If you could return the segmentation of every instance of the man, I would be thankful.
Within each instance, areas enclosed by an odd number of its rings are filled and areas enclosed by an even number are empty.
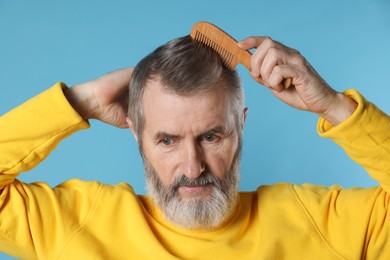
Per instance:
[[[143,59],[136,67],[115,71],[93,81],[67,88],[60,83],[3,116],[0,122],[0,183],[2,191],[0,198],[0,250],[21,258],[58,259],[309,259],[315,257],[322,259],[385,259],[390,257],[390,249],[387,245],[390,225],[387,215],[389,208],[390,118],[354,90],[338,93],[327,84],[298,52],[266,37],[250,37],[238,43],[239,47],[246,50],[256,48],[251,63],[253,77],[262,77],[266,85],[275,96],[292,107],[310,111],[319,115],[318,131],[322,136],[331,138],[344,148],[348,154],[381,183],[381,187],[344,190],[337,186],[328,188],[309,185],[280,184],[260,187],[255,192],[239,193],[237,189],[243,128],[247,112],[244,106],[242,89],[237,73],[224,68],[218,55],[201,44],[190,40],[188,36],[168,42]],[[148,196],[136,195],[128,184],[111,185],[77,180],[70,180],[52,189],[45,183],[25,184],[15,179],[20,172],[29,170],[43,160],[60,141],[74,132],[88,127],[88,120],[93,118],[120,127],[129,127],[137,140],[145,168]],[[293,86],[285,90],[282,82],[284,78],[292,78]]]

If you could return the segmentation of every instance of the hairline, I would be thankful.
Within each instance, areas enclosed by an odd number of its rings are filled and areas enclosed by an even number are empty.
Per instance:
[[[233,127],[237,134],[241,134],[241,128],[242,122],[241,118],[243,115],[244,108],[243,104],[237,104],[234,102],[233,91],[229,88],[228,84],[222,75],[217,81],[216,84],[210,84],[207,86],[202,88],[201,91],[191,91],[180,93],[170,86],[161,83],[161,75],[155,74],[146,79],[142,89],[141,93],[138,111],[138,120],[139,122],[138,129],[135,129],[140,149],[142,148],[142,139],[146,120],[144,114],[144,105],[143,103],[145,90],[150,87],[148,84],[151,81],[158,81],[162,86],[161,90],[164,92],[179,96],[180,97],[186,97],[205,96],[215,90],[215,88],[221,87],[226,89],[228,94],[229,110],[229,119],[233,121],[233,123],[229,123],[229,128]],[[238,108],[239,105],[241,106]]]

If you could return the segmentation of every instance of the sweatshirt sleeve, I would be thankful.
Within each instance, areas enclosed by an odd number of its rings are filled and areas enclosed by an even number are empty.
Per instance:
[[[96,183],[86,183],[79,181],[69,181],[53,189],[45,183],[26,184],[15,179],[19,173],[32,169],[48,156],[51,151],[66,137],[77,131],[89,127],[89,123],[83,120],[79,114],[69,104],[63,93],[66,86],[61,83],[57,83],[51,88],[0,117],[0,251],[16,256],[22,259],[55,259],[52,254],[62,246],[67,237],[79,227],[78,223],[85,219],[97,195],[100,185]],[[62,209],[73,208],[72,214],[64,214],[68,212]],[[48,258],[40,257],[44,255],[52,255]]]
[[[320,118],[317,125],[318,133],[323,137],[330,138],[344,149],[347,154],[356,162],[365,168],[370,175],[380,183],[380,187],[362,188],[353,188],[345,189],[340,186],[322,187],[309,184],[294,185],[294,191],[298,201],[307,215],[308,219],[318,232],[324,243],[332,250],[338,253],[342,259],[390,259],[390,248],[387,243],[390,235],[390,170],[390,119],[388,115],[380,110],[373,104],[364,99],[355,89],[344,92],[358,103],[358,107],[351,117],[337,126],[333,126],[328,122]]]
[[[53,87],[31,99],[0,117],[0,190],[4,188],[8,184],[12,183],[19,173],[30,170],[37,165],[48,156],[51,151],[58,145],[61,140],[78,130],[84,129],[89,127],[89,123],[83,120],[79,114],[74,110],[68,102],[63,93],[66,86],[61,83],[57,83]]]
[[[321,117],[317,126],[318,133],[323,137],[330,138],[336,143],[342,147],[345,151],[355,162],[364,167],[371,177],[378,181],[383,189],[390,194],[390,117],[379,109],[373,104],[367,101],[360,93],[355,90],[349,90],[344,93],[349,96],[358,103],[357,109],[351,117],[341,124],[335,127]]]

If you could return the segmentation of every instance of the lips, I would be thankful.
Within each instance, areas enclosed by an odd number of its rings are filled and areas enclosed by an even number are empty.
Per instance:
[[[179,186],[178,192],[183,196],[186,197],[186,195],[191,197],[202,196],[208,196],[213,186],[211,183],[207,183],[209,184],[201,185],[185,185]]]

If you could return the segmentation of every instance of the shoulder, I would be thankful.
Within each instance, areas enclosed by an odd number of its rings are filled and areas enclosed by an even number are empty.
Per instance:
[[[56,202],[60,204],[70,202],[75,202],[83,204],[88,204],[93,203],[97,200],[101,201],[110,200],[123,196],[136,197],[136,195],[132,187],[128,183],[110,184],[105,184],[98,181],[88,181],[75,178],[66,181],[52,188],[48,183],[42,182],[35,182],[29,184],[16,180],[14,182],[11,189],[23,196],[35,197],[37,201],[47,200],[52,201],[52,203]]]
[[[349,205],[356,204],[360,204],[365,201],[375,198],[384,194],[384,191],[380,187],[360,188],[359,187],[349,188],[346,189],[339,185],[325,186],[321,186],[310,184],[304,184],[300,185],[293,185],[292,188],[297,200],[301,203],[306,207],[313,207],[324,206],[338,203],[349,204]]]
[[[79,193],[80,195],[85,194],[85,195],[90,194],[90,196],[98,196],[101,194],[104,196],[121,196],[127,194],[131,194],[132,196],[136,196],[135,192],[133,188],[130,184],[126,183],[110,184],[106,184],[95,180],[93,181],[89,181],[78,179],[71,179],[60,184],[52,189],[56,192],[65,193]]]
[[[240,192],[240,197],[241,203],[245,204],[250,203],[254,206],[258,207],[262,209],[267,208],[271,208],[275,209],[279,207],[284,207],[288,204],[293,204],[296,202],[296,198],[294,192],[293,184],[287,183],[276,183],[278,184],[266,185],[262,185],[257,188],[256,191],[246,192]]]

